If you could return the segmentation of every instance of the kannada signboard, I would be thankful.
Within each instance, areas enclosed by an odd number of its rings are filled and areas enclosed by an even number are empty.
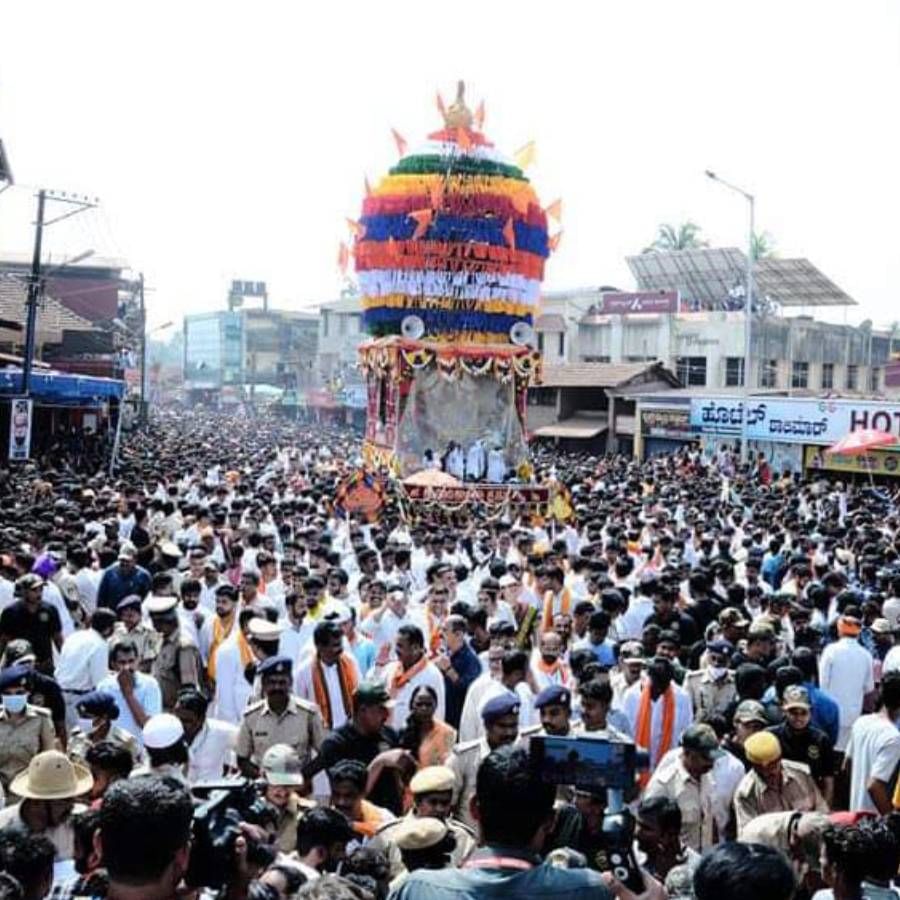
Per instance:
[[[848,473],[857,473],[900,477],[900,453],[888,451],[872,451],[866,454],[847,456],[826,454],[818,447],[805,447],[804,458],[806,470]]]
[[[641,409],[641,433],[648,437],[663,437],[688,438],[692,437],[692,431],[690,410],[686,407],[682,409]]]
[[[747,435],[749,439],[824,445],[832,444],[856,428],[873,428],[900,435],[900,404],[845,400],[774,398],[751,397],[747,403]],[[745,401],[734,397],[692,398],[690,416],[692,429],[703,434],[737,437],[741,435]]]
[[[646,292],[605,292],[601,294],[601,302],[597,314],[644,314],[677,313],[679,308],[679,295],[677,291],[648,291]]]

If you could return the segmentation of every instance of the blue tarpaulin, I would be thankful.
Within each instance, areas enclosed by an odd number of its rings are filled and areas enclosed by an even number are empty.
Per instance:
[[[121,399],[126,386],[121,380],[44,370],[31,370],[31,395],[37,403],[45,402],[60,405],[69,405],[83,407],[97,405],[111,398]],[[21,368],[0,368],[0,395],[22,396],[23,374]]]

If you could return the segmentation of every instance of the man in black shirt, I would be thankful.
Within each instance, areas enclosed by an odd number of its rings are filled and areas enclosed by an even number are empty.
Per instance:
[[[0,612],[0,653],[13,639],[24,639],[30,643],[36,657],[35,668],[48,675],[53,673],[53,646],[60,650],[63,642],[62,625],[57,608],[42,600],[43,580],[39,575],[32,573],[18,579],[16,586],[21,598]]]
[[[399,774],[408,764],[411,775],[416,765],[408,752],[400,749],[399,737],[393,729],[385,725],[392,705],[388,691],[382,683],[364,680],[358,686],[353,697],[353,716],[351,720],[333,731],[324,740],[318,754],[305,771],[305,777],[310,778],[319,771],[329,768],[339,760],[351,759],[360,761],[368,766],[377,759],[375,766],[380,772],[373,788],[367,797],[372,803],[390,810],[397,815],[402,815],[402,786]]]
[[[802,685],[791,685],[784,690],[782,705],[785,717],[785,722],[767,729],[777,736],[781,745],[783,758],[805,764],[809,767],[810,773],[819,786],[827,803],[831,806],[834,785],[835,763],[833,745],[825,732],[811,725],[811,705],[808,692]]]

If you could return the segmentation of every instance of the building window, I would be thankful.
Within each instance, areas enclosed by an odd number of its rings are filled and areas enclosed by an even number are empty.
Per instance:
[[[529,405],[549,407],[556,405],[556,388],[537,387],[529,389],[527,397]]]
[[[537,348],[539,352],[543,354],[545,349],[545,340],[543,332],[538,332],[537,337]]]
[[[726,357],[725,385],[728,387],[736,387],[744,385],[744,359],[741,357]]]
[[[791,388],[808,388],[809,384],[809,363],[804,361],[795,361],[792,363],[791,384]]]
[[[846,382],[846,389],[854,391],[858,389],[859,381],[859,369],[858,365],[847,365]]]
[[[565,356],[565,333],[561,331],[558,335],[558,354],[561,358]]]
[[[760,374],[760,387],[767,388],[777,388],[777,360],[770,359],[763,362]]]
[[[322,310],[322,334],[323,338],[329,338],[329,312],[326,310]]]
[[[677,376],[680,382],[685,386],[706,386],[707,381],[706,374],[707,362],[706,357],[678,357],[676,362]]]
[[[610,363],[612,358],[608,355],[583,355],[581,361],[585,363]]]
[[[822,367],[821,386],[823,390],[830,390],[834,388],[834,363],[823,363]]]
[[[870,382],[869,391],[876,392],[880,390],[881,380],[881,367],[872,367],[870,371]]]

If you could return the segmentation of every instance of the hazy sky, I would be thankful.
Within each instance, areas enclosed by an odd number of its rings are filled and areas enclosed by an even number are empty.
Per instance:
[[[0,16],[0,130],[21,188],[0,195],[0,249],[28,249],[33,185],[99,195],[104,207],[50,230],[46,247],[55,255],[87,249],[123,256],[148,277],[152,323],[222,306],[232,277],[268,281],[274,304],[297,308],[333,298],[342,284],[335,260],[347,216],[357,217],[366,174],[373,182],[396,158],[391,126],[413,143],[439,125],[434,92],[451,99],[457,77],[467,79],[471,107],[485,98],[487,135],[509,153],[533,138],[539,159],[529,172],[543,201],[563,197],[565,235],[548,268],[547,288],[633,283],[623,257],[652,241],[658,222],[693,219],[716,245],[745,245],[746,204],[702,176],[709,167],[757,194],[759,227],[772,233],[782,256],[806,256],[862,305],[847,320],[900,318],[900,7],[895,0],[828,0],[533,2],[388,3],[160,2],[3,0]]]

